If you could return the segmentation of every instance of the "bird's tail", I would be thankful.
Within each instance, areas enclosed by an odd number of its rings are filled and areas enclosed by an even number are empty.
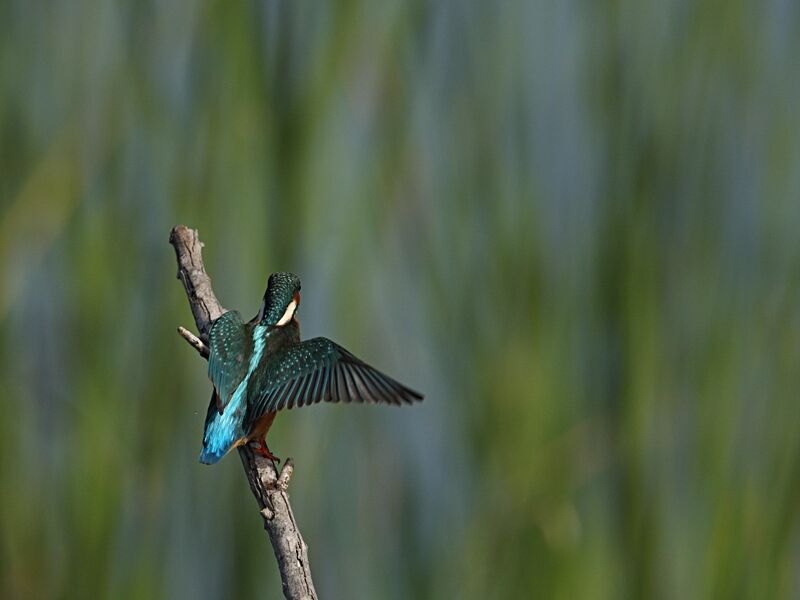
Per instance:
[[[234,445],[236,436],[226,431],[222,431],[218,428],[213,426],[204,435],[203,448],[199,457],[199,462],[206,464],[216,464]]]
[[[236,439],[236,423],[230,412],[223,415],[218,409],[218,397],[215,389],[209,404],[206,418],[203,437],[203,449],[199,457],[199,462],[205,464],[215,464],[230,450]]]
[[[216,464],[226,453],[226,451],[221,452],[212,450],[208,447],[204,447],[199,457],[199,462],[206,465]]]

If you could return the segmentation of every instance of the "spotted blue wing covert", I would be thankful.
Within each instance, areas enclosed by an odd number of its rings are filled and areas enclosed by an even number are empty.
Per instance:
[[[221,414],[230,400],[233,393],[246,374],[248,365],[246,358],[252,350],[252,341],[238,311],[231,311],[224,314],[213,323],[209,336],[209,349],[208,374],[215,388],[217,399],[217,410]]]

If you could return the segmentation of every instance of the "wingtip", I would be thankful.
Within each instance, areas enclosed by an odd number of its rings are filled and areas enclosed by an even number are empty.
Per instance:
[[[418,402],[424,401],[424,395],[417,391],[408,387],[401,385],[402,392],[401,396],[406,403],[411,404]]]
[[[408,400],[408,404],[413,404],[418,402],[422,402],[424,399],[424,395],[412,390],[409,390],[410,393],[407,395],[411,398]]]

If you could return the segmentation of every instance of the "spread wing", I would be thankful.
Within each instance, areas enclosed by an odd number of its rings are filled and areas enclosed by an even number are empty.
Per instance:
[[[422,400],[423,396],[373,368],[327,338],[319,337],[286,348],[271,358],[265,367],[276,374],[268,388],[264,389],[250,402],[245,420],[245,429],[249,431],[258,418],[269,412],[314,404],[322,401],[335,402],[383,403],[396,405],[407,404]]]
[[[208,375],[213,384],[216,391],[216,407],[220,414],[228,403],[233,393],[246,374],[248,365],[246,359],[252,351],[252,341],[238,311],[231,311],[224,314],[213,323],[209,336],[209,348]]]

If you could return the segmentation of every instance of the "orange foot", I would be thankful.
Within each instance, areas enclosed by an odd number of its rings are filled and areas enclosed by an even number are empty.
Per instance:
[[[281,462],[277,456],[273,455],[267,446],[264,439],[257,440],[258,446],[253,449],[255,453],[269,460]]]

